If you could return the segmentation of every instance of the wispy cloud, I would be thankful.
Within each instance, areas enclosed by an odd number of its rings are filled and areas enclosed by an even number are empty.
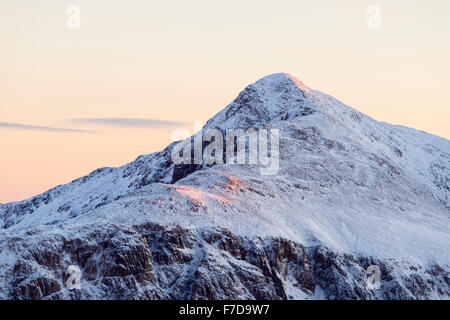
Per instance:
[[[74,123],[89,125],[103,126],[137,128],[158,128],[177,127],[186,125],[186,123],[174,121],[153,119],[143,118],[79,118],[75,119],[68,119],[67,121]]]
[[[57,132],[66,133],[95,133],[92,131],[79,129],[67,128],[61,128],[45,126],[30,125],[26,124],[14,123],[4,122],[0,122],[0,128],[5,128],[22,130],[37,131]]]

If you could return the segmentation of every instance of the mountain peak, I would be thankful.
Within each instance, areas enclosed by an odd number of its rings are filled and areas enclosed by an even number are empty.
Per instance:
[[[302,82],[292,75],[287,73],[276,73],[264,77],[254,83],[247,86],[238,96],[234,101],[208,121],[205,128],[248,128],[266,124],[274,120],[286,120],[298,116],[305,116],[314,113],[316,110],[312,102],[312,91]]]
[[[276,73],[269,75],[262,78],[255,83],[256,84],[262,84],[263,86],[267,86],[278,87],[281,85],[293,85],[304,92],[311,94],[311,90],[301,81],[290,73]]]

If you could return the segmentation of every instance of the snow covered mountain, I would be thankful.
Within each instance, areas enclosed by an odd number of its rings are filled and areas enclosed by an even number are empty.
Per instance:
[[[101,168],[86,176],[25,201],[0,205],[0,299],[336,299],[450,299],[450,141],[420,131],[378,122],[325,94],[310,89],[290,74],[273,74],[245,88],[233,102],[207,122],[204,129],[261,128],[280,130],[278,174],[260,175],[260,165],[224,164],[209,165],[173,164],[171,156],[175,143],[160,152],[142,156],[121,168]],[[80,289],[68,290],[66,269],[71,265],[79,266],[81,273]],[[367,268],[375,265],[381,270],[379,288],[369,285]]]

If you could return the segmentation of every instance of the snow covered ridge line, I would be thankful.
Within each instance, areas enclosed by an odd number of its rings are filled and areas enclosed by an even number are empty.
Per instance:
[[[186,164],[195,164],[204,166],[216,164],[247,164],[254,165],[259,164],[262,166],[260,170],[261,175],[273,175],[278,173],[279,169],[279,151],[280,129],[271,129],[251,128],[246,130],[242,129],[231,129],[221,130],[215,129],[204,129],[193,136],[177,143],[173,149],[171,155],[171,160],[175,165]],[[270,141],[267,139],[270,135]]]
[[[408,128],[381,123],[321,92],[309,89],[287,74],[274,74],[266,77],[246,87],[231,103],[202,126],[196,126],[192,132],[182,128],[173,132],[171,144],[162,151],[140,157],[123,167],[98,169],[90,174],[25,201],[0,205],[0,299],[361,299],[449,299],[450,295],[450,228],[450,141]],[[261,167],[273,168],[274,175],[260,175]]]

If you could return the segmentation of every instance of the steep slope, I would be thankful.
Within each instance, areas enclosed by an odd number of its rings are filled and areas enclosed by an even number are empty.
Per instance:
[[[280,130],[280,168],[276,175],[261,175],[259,165],[174,165],[171,159],[173,144],[163,151],[140,157],[124,167],[99,169],[87,176],[28,200],[0,206],[0,298],[226,298],[248,299],[309,298],[449,298],[450,188],[450,141],[411,129],[378,122],[324,94],[310,89],[289,74],[273,74],[249,86],[228,106],[207,122],[204,129],[261,128]],[[67,265],[79,265],[83,276],[80,290],[69,291],[65,286]],[[381,289],[371,289],[367,282],[366,270],[372,264],[381,268]]]

